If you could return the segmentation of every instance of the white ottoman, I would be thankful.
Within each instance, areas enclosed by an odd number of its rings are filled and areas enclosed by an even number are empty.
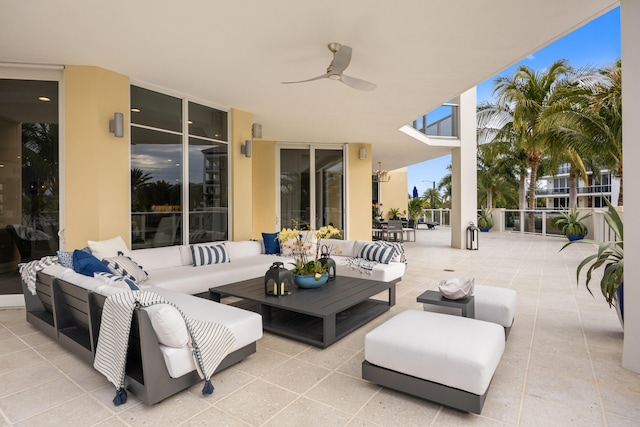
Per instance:
[[[365,336],[365,359],[362,365],[362,378],[387,387],[468,412],[480,413],[492,378],[505,348],[504,330],[500,325],[468,318],[415,310],[407,310],[386,321]]]
[[[517,292],[511,289],[475,284],[474,291],[475,319],[482,320],[502,325],[505,329],[505,336],[507,338],[514,320],[517,301]],[[456,308],[437,306],[429,304],[423,304],[423,310],[428,311],[449,314],[461,315],[461,310]]]

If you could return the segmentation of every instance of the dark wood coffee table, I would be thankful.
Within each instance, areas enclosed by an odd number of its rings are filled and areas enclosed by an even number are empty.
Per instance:
[[[294,285],[290,295],[277,297],[264,295],[264,277],[257,278],[231,284],[210,288],[210,299],[220,302],[222,297],[236,297],[241,299],[239,306],[254,310],[262,315],[264,330],[319,347],[325,348],[390,309],[395,303],[395,290],[396,282],[382,282],[364,279],[339,276],[317,289],[301,289]],[[384,291],[388,291],[387,301],[371,298]]]

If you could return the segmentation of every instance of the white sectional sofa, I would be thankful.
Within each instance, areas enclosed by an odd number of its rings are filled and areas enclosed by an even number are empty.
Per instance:
[[[264,254],[264,247],[262,241],[226,241],[225,244],[230,262],[193,267],[192,256],[189,245],[133,250],[129,256],[149,274],[149,280],[145,282],[147,286],[167,289],[193,295],[208,293],[209,288],[263,276],[274,262],[283,262],[288,269],[294,260],[286,256]],[[405,273],[405,262],[393,261],[388,264],[376,263],[370,273],[362,269],[351,268],[348,264],[348,258],[357,257],[362,246],[370,242],[362,240],[329,240],[324,244],[333,245],[339,253],[330,254],[337,264],[337,275],[352,277],[359,277],[388,282],[399,280]]]
[[[236,345],[217,370],[223,369],[255,352],[256,342],[262,335],[262,318],[255,313],[194,296],[208,295],[209,288],[262,276],[274,262],[282,262],[287,266],[293,259],[283,256],[265,254],[262,241],[224,241],[229,262],[194,267],[190,247],[186,245],[134,250],[129,252],[129,257],[147,272],[148,279],[139,285],[141,289],[152,291],[173,303],[191,318],[223,324],[230,329],[236,340]],[[93,363],[100,327],[101,312],[105,299],[115,290],[96,278],[83,275],[59,265],[52,265],[39,272],[35,296],[23,285],[27,310],[27,320],[89,363]],[[135,310],[127,369],[127,387],[146,404],[153,404],[199,381],[189,345],[167,345],[162,338],[174,333],[174,325],[164,323],[162,331],[153,321],[154,311],[141,308]],[[337,253],[330,255],[337,263],[337,275],[368,278],[387,282],[400,280],[405,273],[405,263],[400,261],[400,254],[389,264],[363,263],[368,268],[359,268],[347,260],[357,256],[364,245],[372,242],[357,240],[332,240],[321,243],[333,246]],[[117,254],[102,252],[101,256],[114,256]],[[210,245],[223,243],[211,241]]]

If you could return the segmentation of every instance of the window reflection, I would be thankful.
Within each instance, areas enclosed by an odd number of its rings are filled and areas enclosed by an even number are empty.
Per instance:
[[[131,167],[132,238],[133,248],[152,247],[223,240],[228,239],[228,134],[227,113],[213,108],[190,102],[188,104],[188,137],[182,134],[182,105],[183,100],[138,87],[131,88]],[[188,209],[183,209],[184,191],[187,191]],[[188,223],[188,234],[184,237],[182,231]],[[185,178],[187,182],[187,189],[182,185]],[[185,165],[183,159],[185,150],[187,154]]]

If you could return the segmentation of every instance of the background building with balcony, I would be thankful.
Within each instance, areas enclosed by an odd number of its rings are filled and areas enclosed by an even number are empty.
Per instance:
[[[577,207],[607,207],[604,198],[610,200],[617,199],[617,191],[619,191],[619,181],[609,169],[600,169],[599,174],[595,174],[590,170],[587,171],[587,183],[578,175],[577,182]],[[570,174],[569,176],[570,165],[567,163],[560,166],[555,175],[546,175],[541,177],[538,182],[538,188],[536,191],[536,198],[540,207],[540,200],[545,199],[544,207],[551,209],[560,209],[569,207],[570,193]]]

